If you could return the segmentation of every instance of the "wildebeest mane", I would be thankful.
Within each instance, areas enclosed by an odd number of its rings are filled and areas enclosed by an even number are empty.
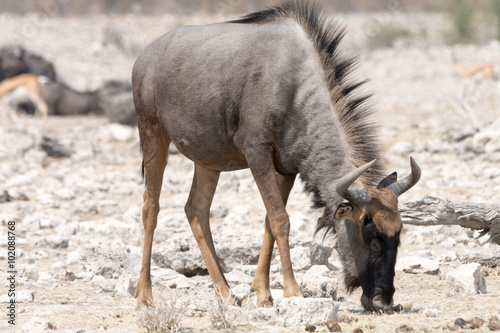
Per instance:
[[[252,24],[262,24],[280,19],[292,19],[298,22],[308,34],[313,42],[321,60],[332,103],[347,141],[348,152],[352,163],[357,167],[377,158],[377,163],[362,176],[365,183],[374,186],[382,177],[382,171],[381,150],[377,138],[376,128],[369,119],[371,112],[368,101],[370,96],[362,92],[360,88],[366,81],[354,81],[352,78],[354,70],[357,65],[357,58],[340,51],[338,47],[344,35],[344,28],[321,14],[320,5],[315,1],[288,0],[279,5],[259,12],[249,14],[238,20],[232,21],[232,23]],[[321,201],[316,188],[309,188],[305,188],[314,194],[315,207],[324,207],[325,203]]]

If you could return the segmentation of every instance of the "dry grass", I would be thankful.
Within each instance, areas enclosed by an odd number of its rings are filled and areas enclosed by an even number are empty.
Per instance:
[[[186,312],[189,299],[185,293],[177,291],[169,295],[169,298],[165,298],[161,296],[157,296],[153,307],[141,307],[137,312],[137,325],[146,329],[147,332],[161,333],[165,333],[169,332],[174,333],[180,331],[180,321]]]
[[[215,292],[215,296],[213,293],[210,302],[210,306],[208,310],[208,315],[212,325],[212,327],[219,330],[223,329],[227,330],[233,327],[232,326],[231,322],[238,314],[232,309],[233,307],[231,304],[231,298],[223,296],[218,286],[214,286]]]

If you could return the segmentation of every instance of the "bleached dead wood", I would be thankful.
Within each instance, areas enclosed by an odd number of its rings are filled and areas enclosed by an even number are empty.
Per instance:
[[[492,253],[473,252],[467,251],[458,251],[457,256],[458,260],[463,263],[478,263],[484,266],[492,267],[494,268],[500,266],[500,251],[496,251]]]
[[[491,237],[487,240],[500,245],[500,205],[496,204],[480,204],[465,202],[452,202],[446,199],[428,196],[420,200],[403,204],[399,206],[403,223],[415,225],[459,225],[463,227],[478,230],[482,230],[481,235],[487,234]]]

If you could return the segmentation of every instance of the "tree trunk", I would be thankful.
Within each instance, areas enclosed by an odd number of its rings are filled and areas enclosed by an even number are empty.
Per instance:
[[[471,229],[482,230],[480,235],[489,234],[490,238],[487,240],[500,245],[500,205],[496,204],[477,204],[465,202],[452,202],[448,200],[435,197],[427,196],[420,200],[403,204],[399,206],[400,211],[403,223],[415,225],[458,225]]]

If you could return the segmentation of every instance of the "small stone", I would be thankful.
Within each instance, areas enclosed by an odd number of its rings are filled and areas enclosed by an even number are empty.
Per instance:
[[[312,325],[306,325],[305,327],[305,331],[310,332],[315,332],[316,330],[316,326]]]
[[[236,296],[240,300],[245,298],[252,293],[252,289],[250,285],[246,284],[240,284],[231,288],[231,291],[235,297]]]
[[[331,321],[327,321],[326,325],[330,333],[331,332],[340,332],[342,331],[341,327],[338,322],[333,321],[329,320]]]
[[[81,255],[79,251],[77,250],[75,251],[71,251],[67,253],[66,264],[69,265],[76,263],[77,263],[80,261]]]
[[[438,263],[431,259],[419,256],[410,256],[399,259],[397,262],[396,267],[397,270],[400,270],[406,273],[417,274],[422,274],[437,275],[439,272],[439,267]]]
[[[251,284],[253,279],[248,275],[240,271],[236,270],[232,270],[232,271],[224,275],[227,281],[227,282],[233,285],[244,284]]]
[[[92,279],[92,285],[100,287],[102,291],[107,292],[111,292],[115,291],[116,280],[111,279],[107,279],[101,275],[95,275]]]
[[[357,328],[353,329],[352,333],[363,333],[363,330],[360,328]]]
[[[404,308],[401,304],[398,304],[392,307],[392,311],[397,312],[401,312],[405,309]]]
[[[437,317],[441,315],[443,313],[439,310],[435,309],[425,309],[423,312],[423,314],[427,317]]]
[[[412,308],[412,303],[408,302],[404,302],[406,303],[402,303],[403,309],[406,311],[410,311]]]
[[[490,330],[491,331],[500,331],[500,319],[496,316],[492,316],[490,319],[490,321],[488,327]]]
[[[42,229],[53,228],[55,225],[53,220],[42,218],[39,222],[40,229]]]
[[[69,239],[64,238],[57,235],[49,235],[43,239],[43,241],[44,245],[53,249],[60,248],[64,248],[62,249],[68,248],[69,243]]]
[[[465,319],[461,318],[457,318],[453,323],[453,325],[457,326],[461,328],[465,328],[465,325],[467,325],[467,321]]]
[[[168,286],[169,288],[182,289],[190,289],[190,282],[188,278],[184,275],[180,274],[173,270],[165,268],[153,267],[151,271],[152,281],[154,285],[159,286]]]
[[[412,332],[415,330],[410,326],[406,325],[402,325],[396,329],[396,333]]]
[[[254,321],[257,322],[267,322],[272,321],[275,317],[275,309],[272,307],[262,307],[251,310],[248,316],[248,320]]]
[[[54,193],[59,199],[64,200],[73,200],[75,197],[75,193],[73,190],[65,188],[62,188],[55,191],[54,192]]]
[[[35,317],[36,318],[31,318],[27,323],[22,326],[23,331],[33,332],[37,332],[45,330],[52,330],[55,328],[53,324],[48,320],[47,319]]]
[[[354,317],[351,317],[347,315],[343,314],[339,316],[339,322],[347,323],[358,322],[358,318]]]
[[[53,281],[56,275],[57,277],[58,275],[57,273],[51,274],[51,272],[42,272],[39,274],[39,278],[37,282],[41,284],[54,282]]]
[[[133,129],[129,126],[122,125],[117,123],[112,123],[109,127],[109,132],[110,130],[111,137],[114,141],[123,142],[128,141],[132,138],[133,134]]]
[[[68,271],[66,271],[66,273],[63,279],[67,281],[72,281],[76,280],[76,274],[75,276],[74,272]]]
[[[128,275],[124,274],[116,281],[115,289],[116,293],[118,296],[127,297],[133,297],[135,296],[136,286],[136,282],[133,281]]]
[[[298,246],[290,250],[290,254],[292,259],[293,265],[293,267],[295,271],[299,271],[308,270],[313,265],[311,259],[311,255],[309,249],[305,247],[301,246]]]
[[[476,317],[473,317],[468,323],[468,328],[472,329],[476,329],[481,327],[484,323],[484,320],[480,318]]]
[[[27,267],[23,267],[20,271],[20,275],[24,278],[25,278],[29,281],[34,281],[36,282],[39,278],[39,274],[38,269],[34,266],[25,266]]]
[[[21,290],[16,296],[16,302],[19,303],[29,303],[34,301],[35,296],[33,291],[27,290]]]

